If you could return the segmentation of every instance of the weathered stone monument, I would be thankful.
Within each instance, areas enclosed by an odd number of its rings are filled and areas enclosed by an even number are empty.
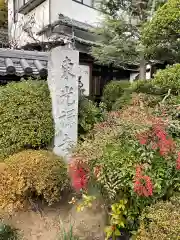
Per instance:
[[[62,47],[57,47],[50,52],[48,64],[48,83],[51,95],[52,101],[52,106],[54,122],[55,126],[54,149],[54,153],[60,156],[66,157],[68,158],[70,154],[70,150],[76,145],[77,141],[77,136],[78,128],[77,130],[78,122],[78,74],[79,56],[79,52],[74,50]]]

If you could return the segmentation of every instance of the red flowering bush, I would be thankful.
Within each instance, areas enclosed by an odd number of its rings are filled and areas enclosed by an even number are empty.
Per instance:
[[[136,171],[135,179],[134,184],[134,190],[139,196],[143,196],[148,197],[153,195],[153,187],[152,182],[150,177],[146,175],[143,175],[142,171],[142,167],[141,166],[137,166]]]
[[[179,170],[180,170],[180,152],[178,152],[178,157],[176,163],[176,169]]]
[[[143,105],[139,107],[139,101],[136,106],[129,106],[126,110],[110,112],[105,122],[96,124],[94,128],[77,148],[76,154],[73,158],[69,170],[73,187],[76,191],[87,190],[89,185],[93,184],[100,192],[108,205],[117,202],[121,199],[128,199],[127,208],[127,217],[126,215],[127,227],[131,230],[136,230],[138,226],[138,218],[145,207],[155,203],[160,200],[168,199],[172,196],[174,192],[180,192],[180,149],[175,141],[169,133],[169,120],[162,118],[153,115],[151,110],[147,112]]]
[[[71,179],[71,183],[73,188],[78,192],[82,190],[86,190],[87,189],[88,181],[88,172],[89,172],[87,167],[84,162],[83,164],[81,157],[75,157],[71,159],[69,166],[69,175]]]
[[[173,138],[169,137],[165,129],[166,126],[161,122],[162,123],[157,123],[153,124],[151,128],[148,131],[142,132],[141,133],[137,135],[138,140],[141,145],[146,145],[150,146],[150,148],[154,150],[158,150],[161,156],[166,156],[169,154],[173,153],[173,152],[175,149],[175,144],[172,139]]]

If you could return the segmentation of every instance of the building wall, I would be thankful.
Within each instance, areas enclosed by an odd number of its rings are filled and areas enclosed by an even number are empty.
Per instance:
[[[50,7],[51,5],[50,12],[50,21],[53,22],[58,19],[58,14],[60,14],[60,13],[79,21],[84,22],[91,24],[96,24],[99,20],[99,11],[96,10],[90,7],[84,5],[80,3],[76,2],[72,0],[50,0]]]
[[[46,25],[49,24],[49,0],[47,0],[34,9],[29,13],[26,15],[21,14],[17,13],[17,21],[18,22],[14,23],[14,13],[13,0],[9,0],[8,3],[8,17],[9,39],[12,46],[13,47],[17,47],[22,46],[28,43],[28,42],[43,41],[44,37],[43,36],[39,37],[36,36],[36,33],[40,30]],[[28,29],[29,33],[25,33],[27,32],[23,30],[23,28]]]
[[[72,0],[47,0],[37,7],[25,15],[18,13],[17,17],[18,21],[14,24],[14,13],[13,0],[8,0],[8,12],[9,38],[12,45],[16,47],[22,46],[30,42],[48,40],[45,36],[37,37],[36,34],[39,31],[45,26],[57,20],[60,13],[65,15],[73,19],[95,25],[99,22],[100,18],[99,11]],[[31,34],[27,34],[23,29],[24,26],[31,28]],[[23,0],[15,0],[19,2],[19,5],[22,5]]]

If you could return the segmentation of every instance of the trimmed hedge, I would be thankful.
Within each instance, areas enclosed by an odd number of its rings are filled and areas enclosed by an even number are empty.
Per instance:
[[[48,86],[46,82],[44,81],[29,80],[16,83],[11,83],[5,86],[0,86],[0,158],[3,158],[14,153],[24,149],[33,148],[31,149],[47,148],[51,142],[54,134],[54,131],[51,106],[51,101]]]
[[[69,188],[69,181],[67,171],[67,167],[63,159],[58,157],[52,153],[44,150],[28,150],[14,154],[5,160],[6,168],[4,168],[0,175],[0,183],[1,181],[0,190],[0,209],[6,209],[9,211],[23,207],[25,201],[32,198],[41,196],[45,199],[47,203],[51,204],[55,202],[60,200],[62,191]]]

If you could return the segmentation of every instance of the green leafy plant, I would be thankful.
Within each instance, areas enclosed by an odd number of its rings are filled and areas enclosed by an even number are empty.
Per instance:
[[[67,168],[63,158],[58,157],[52,153],[44,150],[25,150],[27,151],[20,152],[11,156],[5,160],[6,166],[2,172],[0,176],[0,180],[1,184],[0,189],[1,194],[0,197],[0,209],[4,209],[10,211],[23,207],[27,200],[32,199],[35,197],[42,197],[49,204],[53,203],[60,200],[63,191],[69,188],[69,181],[67,173]]]
[[[79,237],[76,237],[73,232],[73,225],[70,225],[70,228],[67,230],[66,231],[61,220],[60,221],[60,225],[61,231],[58,237],[58,240],[79,240]]]
[[[130,105],[132,97],[131,92],[129,91],[125,91],[123,95],[115,101],[115,102],[112,107],[112,110],[115,111],[119,110],[128,105]]]
[[[6,224],[2,222],[0,222],[0,240],[17,240],[18,238],[17,230],[11,226]]]
[[[83,134],[87,133],[93,128],[95,124],[104,120],[104,113],[102,109],[97,107],[97,105],[92,101],[83,96],[80,96],[79,103],[79,108],[78,125],[78,130],[79,134]]]
[[[100,153],[100,147],[97,147],[98,156],[93,155],[88,162],[91,174],[92,172],[92,180],[90,175],[89,181],[93,181],[100,191],[107,204],[116,202],[120,199],[128,199],[128,218],[132,219],[133,224],[128,225],[129,230],[133,230],[138,226],[138,217],[141,212],[146,206],[164,198],[168,199],[172,195],[174,191],[179,191],[179,171],[180,167],[179,163],[180,159],[178,151],[180,149],[176,149],[173,141],[169,135],[165,126],[162,121],[151,117],[150,115],[146,125],[136,126],[127,122],[123,122],[118,116],[113,118],[116,123],[111,124],[111,132],[115,132],[118,135],[112,135],[109,142],[108,136],[106,136],[107,141],[103,142],[103,147]],[[105,132],[103,128],[98,130],[105,136]],[[92,139],[91,145],[96,140]],[[83,146],[88,146],[84,141]],[[143,120],[141,124],[146,124]],[[104,128],[108,129],[108,125]]]
[[[121,236],[121,232],[120,229],[125,228],[126,224],[126,219],[127,211],[126,207],[127,201],[125,200],[121,200],[117,203],[112,204],[111,208],[112,210],[110,214],[110,226],[107,226],[105,230],[106,234],[106,240],[108,240],[111,236],[113,240],[115,240],[117,236]]]
[[[0,157],[1,159],[7,156],[22,150],[25,149],[33,149],[46,148],[50,145],[54,135],[54,131],[52,115],[51,101],[48,87],[47,82],[43,81],[29,80],[15,83],[11,83],[5,86],[0,86]]]
[[[156,87],[163,88],[167,91],[166,92],[170,89],[172,94],[176,94],[180,93],[180,64],[175,64],[171,66],[169,66],[165,69],[164,70],[160,70],[154,75],[154,79],[152,80],[152,84]]]
[[[96,198],[95,196],[91,196],[84,194],[82,196],[82,200],[81,204],[78,204],[77,209],[78,213],[79,212],[84,210],[84,208],[91,208],[92,206],[92,202],[97,199]]]
[[[102,100],[106,105],[108,110],[111,110],[117,99],[119,99],[123,94],[126,88],[127,89],[129,87],[130,83],[127,81],[112,81],[106,85],[103,90],[103,93]]]
[[[132,83],[130,87],[130,89],[132,92],[148,94],[161,96],[162,95],[166,94],[167,93],[167,89],[164,89],[163,86],[154,86],[152,82],[152,80],[148,81],[144,80],[139,80],[137,81]]]

